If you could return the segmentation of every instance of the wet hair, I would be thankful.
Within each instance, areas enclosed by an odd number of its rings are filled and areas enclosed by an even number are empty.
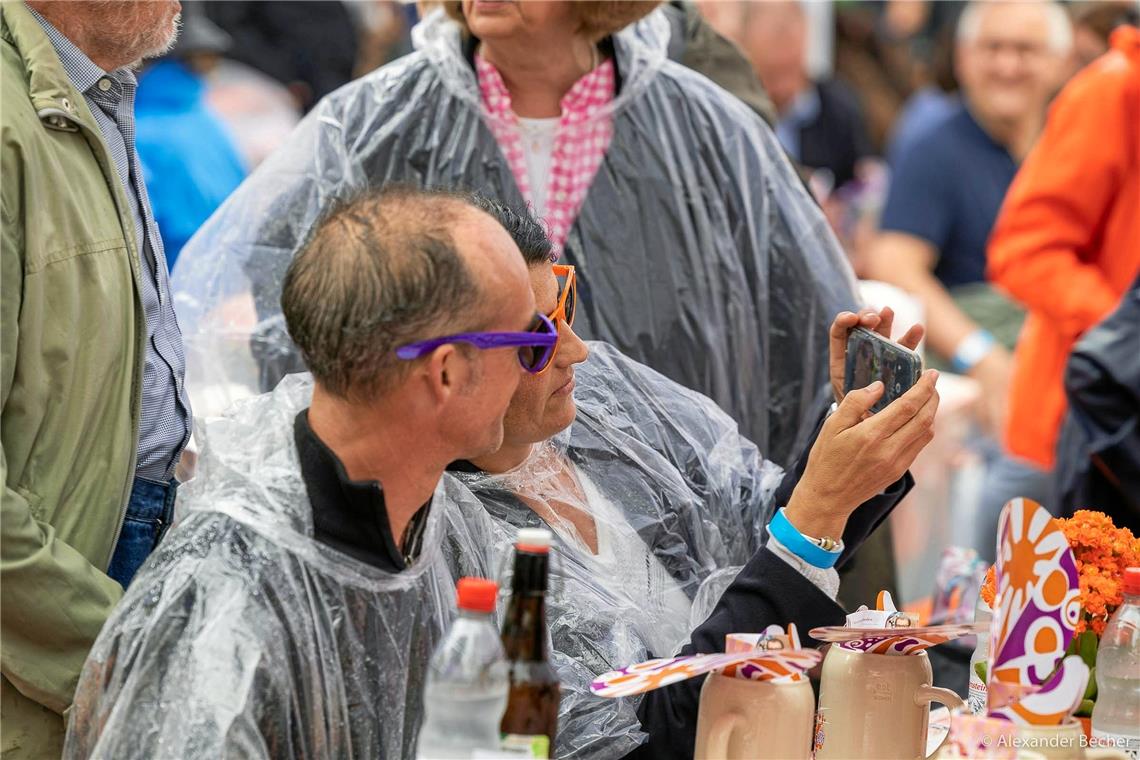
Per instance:
[[[464,331],[480,313],[481,291],[458,250],[452,231],[471,204],[452,192],[390,187],[363,193],[335,203],[318,222],[288,268],[283,283],[281,304],[288,330],[318,384],[336,396],[355,400],[371,398],[397,379],[407,365],[395,356],[396,347],[437,334],[446,324],[448,331]]]
[[[484,211],[496,219],[509,234],[519,249],[528,268],[543,263],[549,263],[554,260],[553,246],[543,226],[530,214],[529,210],[516,210],[502,203],[474,194],[468,196],[470,203]]]

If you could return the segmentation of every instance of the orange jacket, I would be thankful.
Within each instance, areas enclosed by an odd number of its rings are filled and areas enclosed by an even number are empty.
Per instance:
[[[1112,49],[1073,78],[1056,98],[1042,136],[1024,162],[1008,192],[988,246],[988,278],[1026,306],[1029,313],[1016,350],[1005,442],[1009,452],[1046,468],[1053,467],[1057,437],[1066,406],[1063,385],[1064,368],[1076,338],[1110,314],[1140,270],[1140,30],[1124,26],[1112,35]]]

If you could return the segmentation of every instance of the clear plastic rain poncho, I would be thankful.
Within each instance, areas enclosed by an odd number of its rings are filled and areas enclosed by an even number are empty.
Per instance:
[[[102,631],[88,659],[73,705],[64,757],[127,758],[409,758],[415,742],[426,660],[454,612],[454,582],[443,555],[447,510],[430,511],[420,560],[402,574],[386,573],[327,548],[312,540],[312,515],[293,438],[294,417],[312,398],[308,375],[284,379],[274,393],[250,399],[199,428],[201,454],[197,475],[179,491],[179,520],[137,576]],[[443,480],[433,500],[460,504],[455,481]]]
[[[760,548],[772,511],[772,496],[784,477],[783,469],[763,459],[755,446],[740,435],[736,423],[707,398],[686,389],[603,343],[590,342],[590,358],[577,368],[575,397],[579,409],[572,428],[535,447],[527,461],[510,472],[494,476],[478,472],[454,473],[479,499],[496,526],[506,526],[506,538],[522,527],[551,527],[556,537],[548,615],[554,660],[563,688],[556,748],[558,756],[618,758],[633,750],[644,738],[636,714],[638,699],[605,700],[591,695],[589,687],[596,676],[656,656],[671,656],[688,640],[691,629],[703,621],[738,570]],[[586,514],[592,525],[581,531],[569,515]]]
[[[856,305],[851,271],[842,251],[769,128],[748,107],[695,72],[667,59],[669,23],[660,10],[612,37],[620,83],[616,99],[595,117],[613,120],[613,138],[565,245],[564,260],[579,266],[582,300],[575,328],[586,338],[603,339],[675,380],[714,399],[773,460],[785,465],[806,441],[824,407],[828,327],[835,314]],[[305,119],[289,140],[244,183],[182,251],[173,277],[177,306],[187,345],[188,382],[198,414],[214,413],[234,398],[270,389],[284,373],[303,369],[280,316],[279,297],[284,272],[311,225],[333,199],[390,182],[473,190],[521,208],[525,203],[492,133],[459,27],[437,11],[415,28],[416,52],[363,77],[324,99]]]
[[[312,395],[309,376],[290,376],[272,393],[237,406],[226,418],[206,423],[201,470],[179,495],[184,517],[139,575],[94,647],[76,697],[66,756],[109,758],[189,757],[410,758],[422,712],[422,679],[432,647],[454,614],[454,581],[465,574],[507,579],[518,527],[542,524],[536,512],[579,510],[592,518],[597,554],[569,523],[551,519],[556,538],[548,612],[554,662],[562,683],[557,757],[620,758],[642,742],[636,699],[606,700],[591,695],[589,683],[602,673],[678,649],[760,543],[782,470],[764,459],[715,404],[596,342],[577,375],[578,418],[570,430],[537,447],[524,465],[499,477],[468,471],[445,476],[432,502],[422,556],[405,572],[392,576],[316,543],[292,435],[294,417]],[[577,486],[566,487],[561,475],[572,472]]]

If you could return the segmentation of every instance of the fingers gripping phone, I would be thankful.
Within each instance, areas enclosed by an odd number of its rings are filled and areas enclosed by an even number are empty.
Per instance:
[[[876,413],[904,394],[919,381],[922,373],[922,359],[917,353],[885,338],[865,328],[854,328],[849,335],[846,350],[844,393],[863,388],[877,380],[881,380],[885,387],[883,395],[869,411]]]

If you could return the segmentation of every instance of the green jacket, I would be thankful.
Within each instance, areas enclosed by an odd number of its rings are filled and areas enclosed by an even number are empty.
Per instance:
[[[0,565],[0,738],[4,758],[58,756],[63,739],[63,711],[68,708],[87,652],[123,591],[106,573],[133,483],[145,335],[133,219],[113,162],[84,98],[71,84],[47,36],[22,2],[0,2],[0,137],[2,141],[0,275],[0,404],[0,471],[3,481]]]

